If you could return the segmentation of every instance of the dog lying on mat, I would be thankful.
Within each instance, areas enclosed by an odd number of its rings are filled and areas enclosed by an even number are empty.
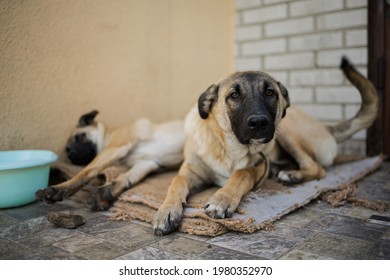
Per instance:
[[[291,161],[297,165],[297,170],[281,170],[277,175],[280,181],[291,184],[325,177],[325,168],[332,165],[337,153],[337,144],[353,135],[354,133],[371,125],[377,114],[378,101],[376,92],[369,80],[362,76],[347,59],[343,58],[340,66],[347,78],[360,92],[362,99],[361,108],[354,118],[333,126],[325,125],[293,106],[286,110],[290,105],[287,88],[266,73],[252,71],[235,73],[210,86],[199,98],[198,105],[192,108],[185,120],[185,136],[184,161],[177,175],[172,181],[165,199],[155,215],[153,221],[154,232],[158,235],[168,234],[180,227],[182,214],[188,196],[202,186],[217,185],[222,187],[209,199],[204,208],[209,217],[218,219],[231,217],[238,206],[242,197],[256,185],[260,184],[268,177],[269,161],[278,164],[284,164]]]
[[[182,121],[172,121],[154,125],[150,120],[142,118],[130,124],[111,131],[101,122],[96,122],[95,118],[98,112],[93,111],[80,117],[77,128],[67,142],[66,149],[67,156],[74,165],[86,165],[77,175],[65,182],[37,191],[36,195],[38,199],[50,202],[60,201],[64,198],[72,195],[93,179],[97,177],[102,170],[112,165],[121,164],[128,166],[128,171],[119,175],[114,181],[100,187],[95,195],[88,200],[92,210],[106,210],[120,194],[143,179],[152,172],[166,169],[177,168],[183,161],[184,130]]]

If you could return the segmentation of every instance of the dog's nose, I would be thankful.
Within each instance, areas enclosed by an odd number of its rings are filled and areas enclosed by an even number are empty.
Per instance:
[[[74,157],[77,153],[74,149],[67,147],[66,148],[66,152],[68,157],[70,158]]]
[[[270,122],[268,117],[264,115],[260,115],[256,114],[257,115],[252,115],[247,118],[247,124],[251,130],[258,130],[262,132],[266,131],[268,129]]]

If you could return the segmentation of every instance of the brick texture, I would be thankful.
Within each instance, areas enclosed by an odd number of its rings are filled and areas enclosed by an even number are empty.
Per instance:
[[[287,14],[287,6],[288,5],[284,4],[283,5],[279,5],[267,7],[245,11],[242,12],[243,17],[243,21],[246,25],[247,24],[262,22],[266,22],[274,20],[286,18]]]
[[[354,116],[358,110],[361,99],[359,93],[344,77],[339,69],[340,60],[342,55],[347,55],[363,74],[367,76],[367,0],[361,0],[245,0],[236,0],[236,70],[260,70],[268,72],[288,88],[292,103],[324,122],[335,123]],[[352,139],[339,146],[340,152],[364,154],[366,131],[355,134]]]
[[[265,32],[266,36],[271,37],[275,37],[296,34],[300,34],[310,32],[314,30],[314,21],[313,17],[306,17],[304,18],[292,19],[274,22],[265,23]]]

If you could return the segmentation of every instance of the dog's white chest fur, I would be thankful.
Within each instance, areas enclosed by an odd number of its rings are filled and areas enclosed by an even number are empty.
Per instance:
[[[203,159],[210,169],[214,171],[214,175],[213,182],[219,186],[223,186],[230,177],[235,170],[243,169],[257,165],[262,159],[260,152],[252,153],[248,147],[240,147],[241,143],[234,147],[236,148],[229,149],[226,157],[222,160],[209,155],[203,155]]]
[[[214,172],[213,182],[219,186],[223,186],[235,170],[242,169],[252,165],[253,160],[251,157],[247,156],[242,157],[233,159],[229,158],[225,158],[225,161],[221,161],[212,157],[208,156],[204,157],[206,165]]]
[[[205,168],[212,171],[209,175],[208,179],[219,186],[223,186],[235,170],[242,169],[255,166],[262,158],[260,152],[265,149],[265,145],[256,143],[246,145],[240,144],[233,133],[229,134],[224,134],[223,140],[214,136],[217,134],[205,131],[211,128],[199,123],[203,121],[199,117],[196,108],[193,108],[187,116],[185,130],[186,130],[187,144],[195,146],[197,153],[201,159],[201,162]],[[207,136],[212,138],[206,140]],[[208,146],[204,145],[208,142]]]

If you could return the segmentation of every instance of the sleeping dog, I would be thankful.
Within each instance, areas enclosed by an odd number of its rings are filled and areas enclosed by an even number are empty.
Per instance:
[[[90,201],[93,210],[105,210],[124,191],[136,184],[152,172],[160,170],[178,167],[183,159],[184,132],[183,122],[179,120],[156,124],[145,118],[139,119],[127,125],[114,130],[109,130],[102,122],[94,121],[98,111],[93,111],[80,117],[78,125],[68,141],[66,147],[66,152],[69,159],[73,164],[86,165],[78,174],[69,180],[59,184],[51,186],[43,190],[39,190],[36,195],[39,199],[51,202],[58,201],[73,194],[98,175],[104,168],[117,164],[123,164],[129,167],[128,171],[120,175],[113,181],[100,188],[97,196]]]

